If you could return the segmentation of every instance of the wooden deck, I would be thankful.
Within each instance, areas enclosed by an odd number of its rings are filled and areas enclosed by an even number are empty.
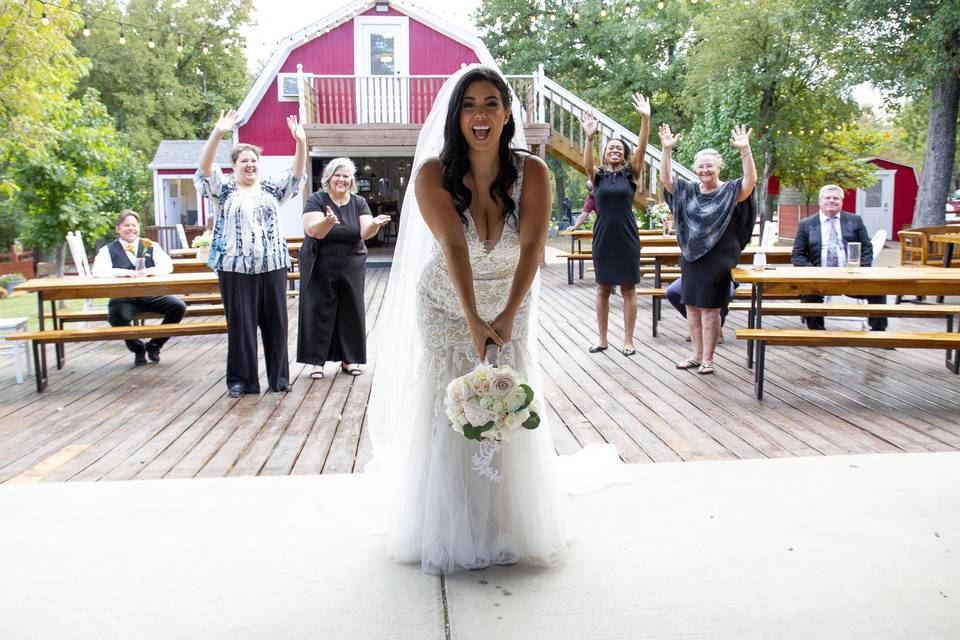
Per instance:
[[[765,402],[753,399],[752,371],[745,369],[745,346],[733,338],[733,329],[745,326],[745,313],[732,313],[716,357],[717,375],[705,376],[674,369],[674,363],[689,354],[684,321],[666,304],[658,338],[650,338],[649,299],[640,298],[635,357],[627,358],[619,353],[622,318],[617,296],[612,300],[611,349],[598,356],[585,351],[596,339],[591,278],[568,287],[562,263],[544,268],[540,339],[546,396],[557,450],[565,454],[591,442],[612,441],[627,462],[644,462],[960,450],[960,379],[945,369],[942,351],[784,348],[768,352]],[[67,346],[67,362],[63,371],[51,370],[49,391],[37,395],[31,381],[16,385],[9,357],[0,362],[0,482],[113,480],[360,472],[370,453],[363,422],[372,376],[342,377],[331,364],[323,381],[311,381],[303,364],[291,365],[294,392],[228,399],[224,383],[225,336],[199,336],[171,340],[159,365],[133,368],[131,355],[119,344],[96,343]],[[369,268],[366,294],[368,329],[375,329],[389,270]],[[942,321],[893,319],[891,329],[942,327]],[[297,302],[290,302],[290,354],[295,355]],[[768,318],[765,327],[800,326],[798,318]]]

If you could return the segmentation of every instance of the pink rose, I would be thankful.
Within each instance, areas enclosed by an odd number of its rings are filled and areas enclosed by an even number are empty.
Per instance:
[[[506,396],[512,392],[516,387],[516,383],[511,375],[504,374],[497,374],[493,379],[491,385],[491,392],[499,396]]]

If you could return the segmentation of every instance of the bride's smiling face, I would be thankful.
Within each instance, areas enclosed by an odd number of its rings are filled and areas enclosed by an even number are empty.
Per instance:
[[[482,80],[471,83],[467,88],[460,105],[460,129],[469,146],[476,149],[497,148],[504,126],[511,116],[503,102],[496,86],[488,81]]]

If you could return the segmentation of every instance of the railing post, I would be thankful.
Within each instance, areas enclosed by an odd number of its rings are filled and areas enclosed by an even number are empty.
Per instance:
[[[535,90],[537,101],[537,123],[545,123],[545,103],[544,88],[545,90],[543,79],[545,76],[544,69],[544,65],[540,63],[537,70],[534,81],[535,85]]]
[[[298,105],[298,116],[301,123],[306,123],[305,93],[305,79],[303,71],[303,65],[298,63],[297,68]]]

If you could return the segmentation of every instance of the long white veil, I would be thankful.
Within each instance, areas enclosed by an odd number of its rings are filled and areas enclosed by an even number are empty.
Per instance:
[[[397,443],[397,439],[415,427],[410,404],[413,395],[408,390],[421,379],[420,370],[423,349],[417,323],[417,287],[422,273],[433,252],[434,239],[422,216],[416,197],[416,181],[420,169],[427,160],[439,156],[444,143],[444,130],[450,99],[457,84],[466,73],[482,65],[473,64],[463,68],[449,77],[442,86],[419,135],[414,160],[401,211],[400,227],[383,304],[379,314],[373,340],[376,363],[368,409],[368,427],[372,442],[375,468],[380,457],[389,453]],[[520,149],[527,149],[520,102],[514,93],[511,108],[516,130],[510,146]],[[538,298],[539,275],[532,288],[531,299]],[[536,327],[536,308],[531,309],[531,326]]]

